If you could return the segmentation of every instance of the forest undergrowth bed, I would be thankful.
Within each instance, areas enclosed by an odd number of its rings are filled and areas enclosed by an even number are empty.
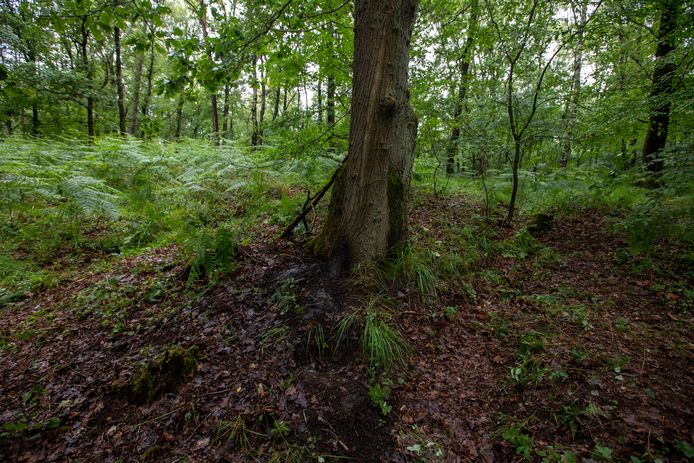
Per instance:
[[[254,228],[253,239],[239,246],[233,267],[213,285],[187,284],[190,263],[175,244],[124,257],[93,258],[90,266],[65,278],[58,287],[36,291],[0,309],[0,358],[4,374],[0,384],[0,459],[7,461],[344,461],[551,461],[692,461],[692,403],[694,350],[692,331],[692,270],[675,257],[678,248],[663,242],[652,254],[631,254],[624,234],[610,225],[611,215],[596,209],[552,216],[547,226],[530,234],[526,230],[530,217],[511,230],[484,219],[482,206],[466,196],[437,197],[419,192],[410,215],[412,238],[402,256],[386,269],[359,271],[352,280],[336,280],[298,244],[275,240],[282,227],[265,223]],[[403,336],[409,349],[370,356],[361,332],[369,322],[379,335]],[[407,366],[383,370],[382,362],[401,354]]]

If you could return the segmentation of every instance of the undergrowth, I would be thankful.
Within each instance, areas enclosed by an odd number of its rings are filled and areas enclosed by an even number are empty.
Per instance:
[[[26,292],[55,284],[57,275],[67,268],[81,267],[92,259],[139,252],[143,249],[175,243],[183,247],[189,270],[189,282],[212,277],[218,272],[228,271],[249,225],[259,222],[284,224],[291,220],[305,198],[302,191],[322,182],[333,169],[334,162],[323,158],[296,160],[274,159],[262,151],[254,152],[252,157],[232,145],[216,148],[200,142],[184,141],[175,144],[115,138],[100,138],[89,144],[75,140],[49,141],[9,138],[0,143],[0,292],[0,304]]]

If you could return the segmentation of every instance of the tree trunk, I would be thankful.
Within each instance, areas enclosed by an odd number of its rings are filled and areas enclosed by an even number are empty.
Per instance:
[[[119,130],[121,135],[126,135],[126,114],[124,98],[124,88],[122,76],[121,42],[121,32],[118,27],[114,27],[114,42],[116,58],[116,67],[115,71],[117,95],[117,99],[119,119]]]
[[[149,64],[147,75],[147,84],[145,92],[145,96],[142,108],[142,112],[143,116],[147,116],[149,112],[149,106],[151,101],[151,97],[153,88],[153,77],[155,61],[155,47],[153,41],[151,45]]]
[[[252,56],[253,65],[252,86],[253,86],[252,101],[251,114],[252,124],[252,128],[251,145],[256,147],[259,143],[259,132],[257,111],[258,97],[257,65],[257,59],[255,55]]]
[[[279,86],[275,91],[274,106],[273,110],[272,121],[274,121],[277,119],[279,112],[279,106],[280,100],[281,94],[280,96],[281,90]]]
[[[175,140],[179,140],[181,136],[182,114],[182,112],[185,100],[181,95],[177,104],[176,113],[176,119]]]
[[[406,224],[407,196],[410,184],[416,136],[417,119],[410,105],[407,78],[409,43],[418,0],[355,0],[355,29],[351,119],[348,157],[335,182],[326,223],[316,242],[316,253],[331,260],[336,272],[352,269],[356,264],[373,261],[385,257],[387,253],[405,242],[407,234]]]
[[[329,127],[335,124],[335,107],[336,85],[335,78],[329,73],[327,80],[326,110],[327,118],[327,123]]]
[[[84,69],[88,84],[87,92],[87,121],[88,135],[91,139],[95,136],[94,117],[94,98],[92,94],[93,90],[93,72],[91,64],[89,60],[88,51],[88,41],[89,33],[86,27],[86,17],[82,18],[81,29],[81,52]]]
[[[577,28],[576,32],[577,36],[574,52],[573,70],[571,90],[571,98],[567,109],[566,118],[566,123],[562,153],[559,164],[561,168],[566,168],[571,155],[572,143],[577,117],[577,111],[580,98],[581,84],[581,76],[583,56],[584,40],[584,30],[587,19],[587,0],[578,0],[578,6],[572,0],[571,5],[575,23]]]
[[[39,135],[39,124],[40,126],[39,113],[38,106],[36,102],[32,102],[32,135],[35,137]]]
[[[514,154],[512,170],[512,191],[507,215],[504,221],[504,226],[510,226],[514,216],[518,188],[519,178],[518,174],[521,155],[521,146],[522,144],[521,139],[514,136]]]
[[[461,118],[469,81],[470,69],[470,65],[472,60],[473,48],[477,27],[479,8],[478,0],[474,0],[471,5],[470,22],[468,27],[467,36],[459,66],[460,76],[458,95],[454,109],[453,121],[447,149],[447,154],[446,173],[450,175],[455,171],[455,158],[459,151],[459,141],[462,123]]]
[[[129,130],[129,133],[134,136],[137,134],[140,99],[141,86],[141,82],[144,60],[144,51],[137,51],[135,59],[136,60],[135,65],[134,86],[131,107],[131,118]]]
[[[211,109],[212,135],[212,140],[215,145],[219,144],[219,124],[217,100],[217,94],[213,90],[210,95]],[[200,22],[203,41],[205,44],[208,59],[212,64],[212,53],[211,49],[207,43],[208,37],[206,11],[204,0],[199,0],[200,10],[201,8]]]
[[[317,120],[318,124],[322,124],[323,122],[323,112],[322,89],[322,81],[319,77],[317,84],[317,107],[318,105],[317,112]]]
[[[266,110],[267,90],[265,82],[265,73],[264,66],[261,70],[261,79],[260,83],[261,87],[261,101],[259,118],[258,129],[258,142],[262,143],[264,124]],[[261,58],[261,64],[264,62]]]
[[[40,123],[39,116],[39,110],[37,98],[33,96],[31,105],[32,111],[32,128],[31,130],[32,136],[37,137],[39,134],[39,127]],[[27,61],[31,63],[32,73],[35,78],[36,76],[37,69],[36,62],[36,54],[34,48],[34,44],[32,40],[28,44],[27,57]]]
[[[230,106],[229,105],[230,87],[230,83],[229,79],[225,82],[224,91],[223,107],[222,120],[222,137],[227,137],[228,135]]]
[[[665,146],[668,132],[671,98],[673,91],[673,80],[676,69],[676,65],[668,55],[675,50],[675,36],[680,0],[662,0],[660,22],[658,30],[658,42],[655,54],[655,63],[650,98],[652,106],[649,118],[649,123],[644,143],[642,154],[643,161],[650,172],[659,172],[664,167],[661,152]]]
[[[288,94],[287,96],[288,90],[286,86],[284,87],[283,98],[283,114],[285,113],[288,107]]]

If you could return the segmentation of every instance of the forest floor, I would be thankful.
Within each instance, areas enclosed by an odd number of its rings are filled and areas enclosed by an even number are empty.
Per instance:
[[[365,272],[352,279],[337,280],[299,244],[277,240],[280,226],[258,225],[255,238],[241,248],[234,270],[214,286],[191,289],[185,285],[186,268],[175,245],[125,257],[92,255],[66,273],[61,285],[0,308],[0,461],[26,462],[209,461],[505,462],[516,461],[693,461],[694,340],[691,327],[694,296],[691,273],[675,256],[684,252],[667,243],[649,257],[630,255],[624,236],[612,227],[610,211],[555,212],[551,224],[531,237],[522,226],[507,230],[481,219],[481,206],[463,195],[440,198],[419,195],[410,215],[413,249],[426,249],[433,260],[458,256],[456,271],[436,278],[435,294],[423,295],[413,286],[378,282]],[[347,316],[378,306],[394,315],[391,319],[413,349],[405,367],[380,375],[360,353],[359,332],[353,332],[337,346],[335,326]]]

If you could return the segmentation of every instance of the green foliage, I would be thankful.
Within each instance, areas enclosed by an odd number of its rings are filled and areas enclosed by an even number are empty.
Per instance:
[[[210,277],[214,278],[215,273],[224,273],[230,270],[238,252],[238,239],[235,232],[226,227],[222,226],[212,232],[208,229],[204,229],[192,236],[186,244],[191,256],[188,261],[188,265],[190,270],[188,276],[188,282],[193,283],[204,277]]]
[[[392,410],[392,405],[388,404],[387,400],[390,394],[390,388],[389,383],[385,382],[381,384],[377,383],[373,385],[369,388],[368,394],[372,401],[378,407],[380,411],[383,416],[387,416]]]
[[[396,367],[404,366],[411,352],[411,348],[407,342],[397,330],[390,325],[389,321],[390,315],[383,311],[371,311],[366,314],[364,321],[364,328],[361,343],[362,350],[369,360],[369,363],[372,368],[388,371]]]
[[[430,256],[426,255],[424,250],[414,248],[411,243],[408,243],[396,259],[387,265],[386,272],[395,283],[404,286],[412,286],[417,289],[420,295],[425,298],[432,298],[436,296],[437,292],[436,282],[437,278],[432,260]]]
[[[536,444],[534,440],[528,435],[521,432],[523,428],[515,426],[511,426],[501,432],[501,438],[510,444],[515,447],[516,454],[523,456],[525,460],[530,460]]]
[[[291,311],[295,313],[300,313],[302,310],[301,306],[298,304],[297,299],[296,286],[304,279],[290,277],[281,282],[280,284],[274,292],[271,297],[272,302],[277,306],[282,314],[285,314]]]
[[[612,461],[612,450],[608,447],[602,446],[600,442],[596,440],[592,455],[599,461]]]
[[[404,366],[411,353],[411,348],[399,331],[391,326],[392,315],[384,310],[378,310],[371,307],[364,314],[357,312],[351,312],[342,317],[337,323],[335,329],[335,350],[351,335],[356,333],[361,326],[360,343],[361,351],[368,360],[372,371],[379,371],[388,372],[395,368]]]

